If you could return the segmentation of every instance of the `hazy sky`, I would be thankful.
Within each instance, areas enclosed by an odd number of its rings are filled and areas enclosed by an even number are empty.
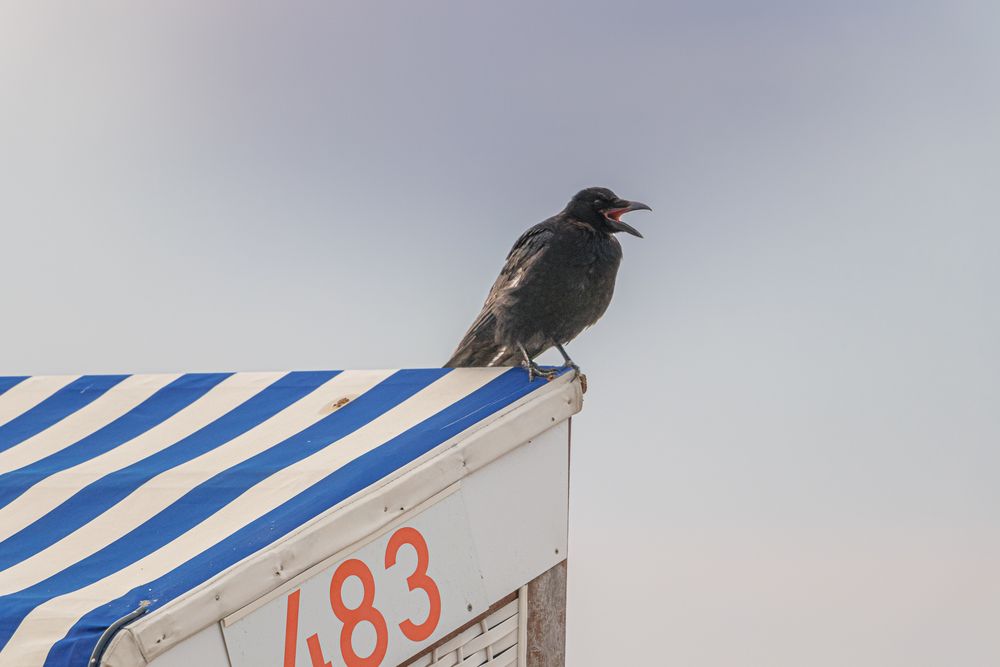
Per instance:
[[[627,237],[617,296],[605,319],[569,348],[591,378],[586,407],[574,423],[569,616],[569,665],[974,667],[1000,664],[1000,43],[996,2],[272,2],[0,2],[0,203],[3,303],[0,373],[418,367],[442,364],[473,317],[513,240],[524,228],[556,212],[579,187],[601,184],[654,207],[629,219],[647,238]]]

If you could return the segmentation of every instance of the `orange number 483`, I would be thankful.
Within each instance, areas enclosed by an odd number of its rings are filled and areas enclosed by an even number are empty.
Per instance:
[[[332,577],[329,591],[331,610],[343,624],[340,636],[340,651],[347,667],[379,667],[388,650],[388,630],[385,618],[374,606],[375,594],[375,579],[369,567],[360,559],[348,559],[339,565]],[[384,566],[386,570],[396,565],[398,553],[405,544],[415,549],[417,557],[416,569],[406,579],[409,591],[420,590],[428,597],[429,609],[427,617],[420,624],[408,619],[399,623],[400,630],[410,641],[419,642],[431,636],[439,623],[441,612],[441,598],[437,584],[427,573],[430,552],[422,535],[416,528],[402,527],[391,536],[385,552]],[[283,667],[295,667],[296,657],[300,589],[296,589],[287,597],[287,606],[284,660]],[[363,657],[355,653],[352,642],[354,630],[362,622],[369,622],[376,632],[376,644],[370,655]],[[363,588],[362,602],[354,609],[346,607],[342,598],[343,584],[351,577],[359,578]],[[332,667],[323,655],[318,636],[314,633],[307,640],[312,667]]]

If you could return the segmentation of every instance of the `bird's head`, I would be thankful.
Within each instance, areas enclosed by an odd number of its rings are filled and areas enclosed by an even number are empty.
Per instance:
[[[641,238],[643,237],[635,228],[620,220],[621,216],[628,212],[638,210],[652,210],[647,204],[622,199],[609,189],[600,187],[591,187],[581,191],[574,196],[565,209],[565,213],[576,219],[589,225],[599,231],[610,233],[625,232]]]

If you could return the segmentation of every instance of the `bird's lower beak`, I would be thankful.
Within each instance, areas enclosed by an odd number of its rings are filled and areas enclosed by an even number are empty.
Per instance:
[[[636,229],[630,225],[624,222],[619,221],[615,224],[619,230],[630,234],[643,239],[643,235]]]
[[[620,217],[626,213],[638,210],[653,210],[649,206],[641,202],[627,201],[623,201],[624,206],[617,207],[613,210],[609,212],[608,217],[617,230],[625,232],[640,238],[643,238],[642,234],[632,226],[620,220]]]

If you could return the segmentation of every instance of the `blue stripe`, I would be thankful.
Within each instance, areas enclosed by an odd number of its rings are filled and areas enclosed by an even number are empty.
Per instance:
[[[81,377],[70,383],[27,411],[0,427],[0,453],[49,427],[96,399],[128,376],[124,375],[90,375]]]
[[[84,615],[63,638],[54,644],[45,663],[46,667],[85,664],[100,634],[113,622],[138,606],[140,600],[151,600],[150,612],[155,610],[253,553],[262,549],[353,494],[363,489],[476,423],[544,385],[544,379],[528,384],[525,370],[514,368],[411,429],[342,467],[305,491],[162,577],[137,587],[123,596]]]
[[[49,599],[86,586],[130,565],[175,539],[203,521],[251,487],[267,477],[322,449],[358,429],[447,373],[448,368],[416,371],[406,370],[397,372],[361,396],[295,435],[239,464],[220,473],[200,484],[146,522],[104,548],[45,580],[19,592],[0,597],[0,647],[9,641],[10,633],[33,608]]]
[[[27,466],[0,475],[0,508],[4,507],[38,482],[51,475],[103,454],[156,426],[197,400],[231,374],[225,373],[184,375],[159,390],[133,409],[100,429],[69,446]],[[10,562],[10,556],[0,544],[0,562]]]
[[[193,459],[229,441],[263,422],[311,392],[338,373],[334,371],[289,373],[220,418],[174,444],[138,462],[109,474],[85,487],[41,518],[0,543],[0,569],[4,569],[41,551],[90,521],[123,499],[154,476]],[[0,494],[7,494],[5,476],[0,476]]]
[[[29,376],[0,376],[0,395],[1,395],[27,378]]]

